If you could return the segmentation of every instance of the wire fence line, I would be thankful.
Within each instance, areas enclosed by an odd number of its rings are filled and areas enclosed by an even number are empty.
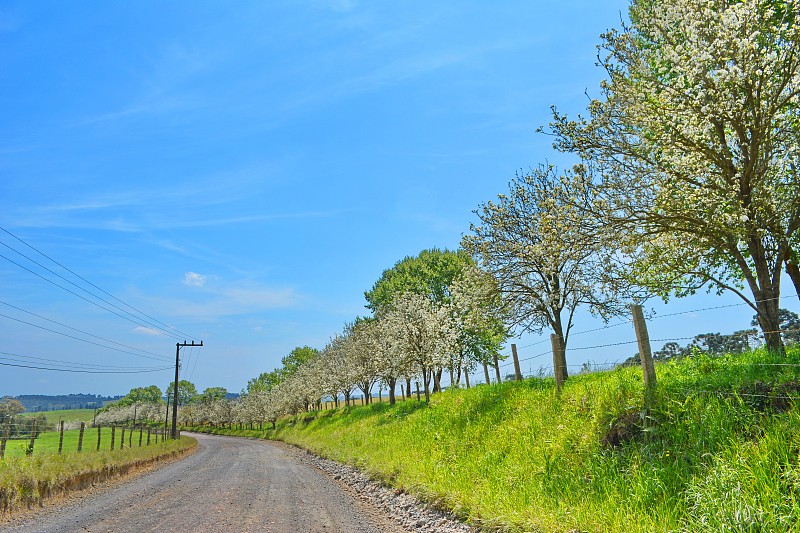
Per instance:
[[[670,317],[678,316],[695,313],[699,313],[737,307],[752,307],[746,302],[738,302],[736,303],[719,305],[661,314],[651,313],[647,315],[648,322]],[[569,338],[585,334],[609,330],[620,326],[633,324],[633,319],[626,317],[618,322],[584,330],[576,331],[570,331],[568,334]],[[575,348],[569,348],[572,349],[583,350],[635,343],[635,341],[625,342]],[[798,297],[794,295],[784,295],[784,296],[769,298],[761,300],[755,300],[754,303],[759,303],[767,301],[793,300]],[[539,345],[550,342],[550,338],[546,338],[518,347],[518,349],[523,349]],[[675,337],[677,338],[656,339],[652,339],[651,342],[665,342],[681,340],[691,340],[696,337]],[[758,334],[769,333],[781,333],[797,330],[786,329],[778,331],[763,332]],[[505,351],[500,355],[507,357],[512,355],[510,351]]]
[[[35,420],[31,425],[14,422],[0,424],[0,460],[5,459],[8,449],[15,455],[24,455],[31,456],[35,453],[56,454],[73,451],[79,452],[108,450],[112,451],[135,447],[149,446],[151,443],[162,442],[170,438],[171,432],[161,425],[143,424],[89,426],[84,422],[79,422],[76,428],[72,429],[63,420],[53,429],[49,427],[39,428]]]

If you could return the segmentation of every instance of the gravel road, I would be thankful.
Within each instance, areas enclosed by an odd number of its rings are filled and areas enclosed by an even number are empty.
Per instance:
[[[425,507],[411,497],[377,485],[352,468],[315,457],[301,450],[278,443],[237,438],[192,434],[198,441],[198,449],[194,454],[151,472],[120,482],[78,493],[58,503],[48,502],[44,508],[9,522],[0,522],[0,530],[19,532],[139,532],[160,531],[201,532],[369,532],[421,531],[430,532],[466,532],[472,529],[439,512]]]

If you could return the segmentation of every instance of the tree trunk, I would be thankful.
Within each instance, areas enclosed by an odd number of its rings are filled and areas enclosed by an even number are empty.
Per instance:
[[[441,377],[443,373],[443,368],[439,368],[433,371],[433,377],[434,387],[433,392],[441,392]]]
[[[424,387],[425,397],[426,403],[429,403],[430,397],[430,391],[429,387],[430,375],[431,374],[425,366],[422,366],[423,377],[425,375],[424,383]]]
[[[410,378],[406,378],[406,398],[409,399],[412,397],[411,379]]]
[[[394,405],[396,401],[395,396],[395,391],[396,379],[392,378],[392,379],[388,380],[389,400],[390,405]]]
[[[486,384],[488,385],[491,383],[488,369],[488,365],[485,361],[483,364],[484,373],[485,373]]]
[[[753,266],[752,270],[743,271],[755,300],[758,322],[764,335],[767,350],[772,353],[785,354],[783,342],[780,330],[779,309],[780,283],[784,262],[778,259],[772,265],[768,259],[768,253],[758,235],[753,235],[748,240],[748,249]],[[740,267],[747,266],[747,262],[742,257]]]
[[[497,354],[493,354],[493,360],[496,373],[497,380],[498,384],[502,382],[499,363]]]
[[[452,363],[449,367],[449,374],[451,386],[457,386],[457,382],[455,380],[455,372]]]
[[[467,389],[471,388],[470,387],[469,376],[469,374],[466,368],[465,368],[463,372],[463,374],[465,378],[465,384]]]
[[[773,353],[784,353],[784,346],[780,330],[779,309],[779,301],[776,299],[766,299],[756,302],[758,310],[757,319],[763,333],[767,350]]]

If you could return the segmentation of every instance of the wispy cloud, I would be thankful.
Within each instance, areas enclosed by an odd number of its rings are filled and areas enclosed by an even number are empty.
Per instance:
[[[274,287],[257,281],[246,279],[229,281],[218,279],[213,283],[206,283],[200,286],[195,285],[191,294],[172,298],[158,297],[149,298],[146,307],[161,309],[164,316],[205,321],[215,321],[225,317],[252,315],[280,309],[295,308],[305,300],[291,287]]]
[[[164,334],[159,331],[154,329],[141,326],[136,327],[131,330],[133,333],[151,336],[160,336]]]
[[[184,284],[189,286],[200,287],[204,286],[207,280],[207,276],[194,272],[190,272],[185,273],[184,280]]]

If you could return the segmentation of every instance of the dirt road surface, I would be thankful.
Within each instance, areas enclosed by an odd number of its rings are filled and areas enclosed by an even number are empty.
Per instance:
[[[204,435],[193,435],[198,441],[198,451],[187,458],[115,486],[47,507],[20,521],[4,524],[3,531],[26,532],[147,532],[151,531],[214,532],[369,532],[399,531],[399,526],[377,508],[348,494],[330,477],[303,461],[290,449],[263,441]]]

